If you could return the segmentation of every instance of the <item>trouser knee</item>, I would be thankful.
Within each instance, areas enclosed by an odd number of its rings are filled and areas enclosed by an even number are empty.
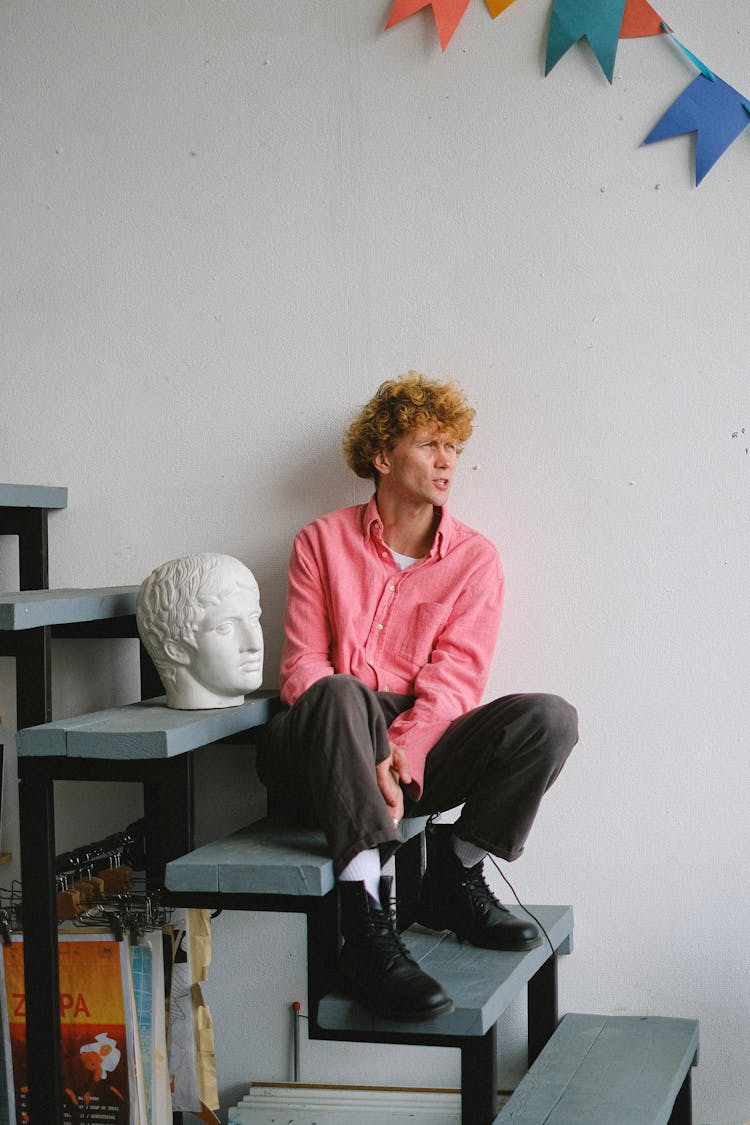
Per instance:
[[[578,739],[578,722],[576,710],[562,696],[546,693],[526,693],[499,699],[487,706],[487,716],[490,722],[489,737],[496,741],[497,753],[503,758],[512,745],[514,754],[526,758],[530,755],[538,764],[547,763],[551,770],[558,773]]]
[[[368,699],[373,693],[369,688],[353,675],[338,673],[323,677],[310,686],[299,700],[316,706],[327,705],[344,708],[357,704]]]
[[[333,771],[343,777],[363,767],[372,772],[375,763],[388,755],[387,728],[375,693],[355,677],[345,674],[336,674],[321,679],[311,686],[292,708],[295,725],[294,735],[298,744],[305,744],[308,767],[312,773]]]
[[[563,765],[578,740],[578,718],[576,709],[563,698],[555,694],[539,693],[530,698],[531,717],[538,733],[540,744],[544,749],[551,764]]]

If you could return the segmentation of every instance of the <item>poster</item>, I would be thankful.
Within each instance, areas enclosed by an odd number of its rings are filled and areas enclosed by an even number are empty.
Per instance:
[[[145,1115],[148,1125],[172,1125],[171,1093],[167,1060],[165,997],[165,984],[161,929],[144,932],[138,944],[131,947],[135,1004],[140,1042],[144,1091]]]
[[[145,1125],[139,1107],[140,1098],[136,1082],[136,1045],[128,942],[116,942],[111,934],[101,933],[59,933],[61,1037],[64,1125]],[[23,1125],[27,1122],[25,990],[23,972],[23,936],[14,934],[11,945],[3,948],[4,995],[3,1028],[6,1052],[6,1081],[12,1093],[9,1102],[9,1125]]]

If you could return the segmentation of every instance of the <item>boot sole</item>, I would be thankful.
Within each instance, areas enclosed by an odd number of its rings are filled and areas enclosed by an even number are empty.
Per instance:
[[[431,1008],[426,1011],[395,1011],[391,1008],[382,1008],[375,1005],[368,999],[349,990],[350,996],[375,1016],[379,1016],[383,1019],[394,1019],[400,1024],[421,1024],[427,1019],[435,1019],[440,1016],[450,1016],[451,1012],[455,1010],[455,1005],[451,999],[439,1008]]]
[[[347,981],[341,980],[339,983],[348,996],[358,1002],[371,1013],[386,1019],[404,1023],[413,1022],[420,1022],[452,1013],[455,1009],[453,1001],[449,999],[441,1005],[423,1010],[404,1011],[391,1009],[379,1004],[377,1000],[373,1001],[371,997],[362,994]]]
[[[483,948],[501,952],[526,952],[538,947],[544,942],[541,936],[525,941],[517,941],[512,943],[492,944],[474,940],[467,932],[461,933],[452,929],[448,926],[438,924],[433,919],[427,920],[425,916],[421,917],[418,915],[415,920],[422,927],[436,933],[453,933],[459,942],[467,942],[478,948]]]

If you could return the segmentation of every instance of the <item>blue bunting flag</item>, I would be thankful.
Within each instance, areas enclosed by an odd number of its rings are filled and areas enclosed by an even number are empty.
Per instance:
[[[750,105],[747,99],[704,67],[691,84],[673,104],[643,142],[650,143],[692,132],[696,132],[696,186],[700,182],[721,155],[750,123]]]

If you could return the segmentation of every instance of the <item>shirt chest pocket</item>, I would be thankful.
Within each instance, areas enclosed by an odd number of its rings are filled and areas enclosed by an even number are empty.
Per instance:
[[[424,602],[417,605],[407,619],[403,635],[399,645],[399,655],[411,662],[415,662],[421,665],[427,663],[439,634],[446,622],[451,608],[441,603]]]

